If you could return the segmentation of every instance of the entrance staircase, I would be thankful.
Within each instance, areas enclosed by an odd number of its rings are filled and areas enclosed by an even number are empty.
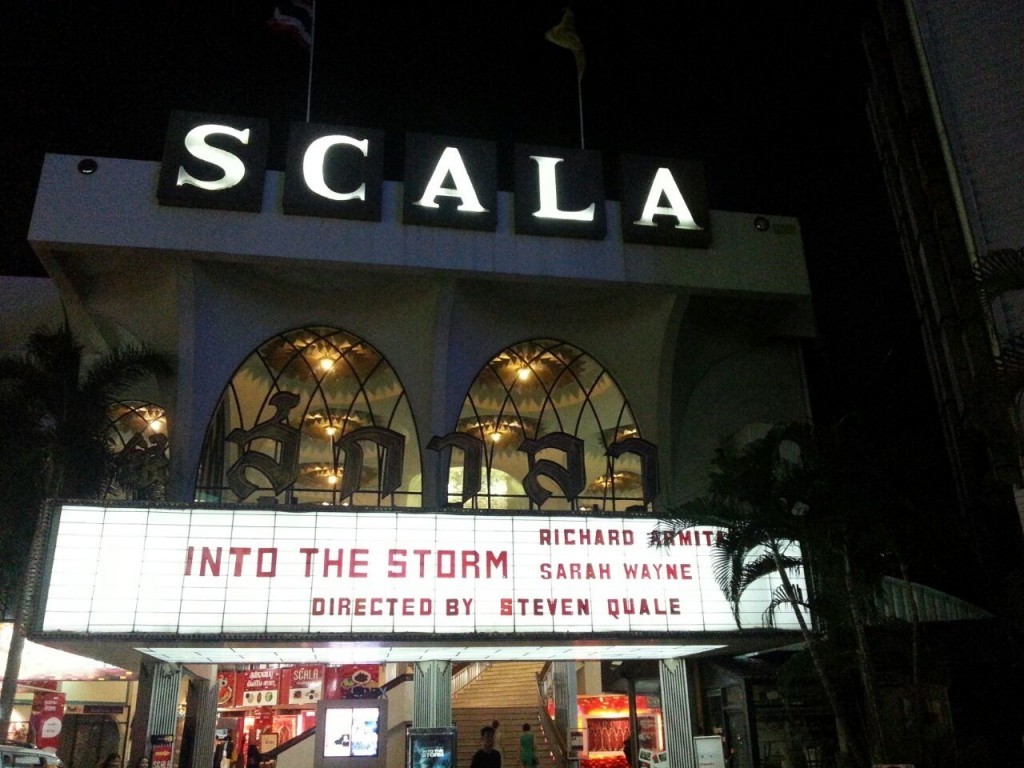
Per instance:
[[[544,666],[543,662],[498,662],[489,665],[481,674],[452,696],[452,719],[457,729],[458,749],[456,768],[469,768],[472,757],[480,746],[480,729],[495,720],[499,722],[500,745],[495,745],[502,751],[502,768],[519,768],[519,740],[524,722],[530,724],[541,768],[555,768],[555,759],[542,726],[537,679]]]

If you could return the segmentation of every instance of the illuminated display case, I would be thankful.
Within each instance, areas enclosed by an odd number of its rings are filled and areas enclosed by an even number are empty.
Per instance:
[[[368,768],[385,764],[386,741],[383,737],[387,724],[387,703],[385,699],[363,701],[347,700],[321,701],[317,707],[317,721],[314,766],[318,768]]]
[[[409,728],[407,732],[405,768],[453,768],[457,752],[456,731],[454,727],[437,727],[433,728]]]

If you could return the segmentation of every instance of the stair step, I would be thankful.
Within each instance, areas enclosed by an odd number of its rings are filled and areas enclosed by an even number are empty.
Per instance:
[[[555,768],[554,758],[541,726],[537,680],[537,675],[543,668],[543,663],[525,662],[502,662],[492,664],[453,697],[453,720],[458,732],[457,768],[468,768],[473,755],[480,746],[480,729],[496,720],[500,723],[498,748],[502,753],[502,768],[519,768],[519,740],[523,723],[530,723],[541,768]]]
[[[555,768],[554,756],[542,730],[538,710],[532,710],[513,709],[497,710],[453,710],[453,721],[457,729],[458,739],[458,757],[457,768],[468,768],[474,754],[480,747],[480,729],[497,719],[501,725],[499,731],[501,742],[499,750],[502,754],[502,768],[520,768],[519,755],[519,737],[522,732],[522,723],[529,722],[534,735],[536,752],[539,759],[541,768]]]

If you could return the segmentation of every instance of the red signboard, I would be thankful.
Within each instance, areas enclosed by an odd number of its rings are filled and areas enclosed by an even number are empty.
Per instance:
[[[380,664],[357,664],[355,665],[343,665],[338,668],[339,694],[338,698],[374,698],[379,695],[380,677]]]
[[[218,707],[230,707],[239,705],[241,702],[241,691],[238,685],[238,674],[234,671],[218,671],[217,677],[218,695]]]
[[[313,704],[324,698],[325,665],[300,665],[283,669],[281,694],[283,703],[294,705]]]
[[[238,682],[242,692],[241,705],[253,707],[268,706],[276,706],[279,702],[279,693],[281,677],[281,669],[268,669],[246,670],[238,673]]]
[[[30,722],[32,731],[35,735],[35,744],[42,749],[51,749],[55,752],[59,746],[66,700],[66,694],[54,692],[38,692],[34,694]]]
[[[172,768],[173,750],[173,740],[157,742],[151,745],[151,768]],[[167,737],[171,739],[174,737]]]

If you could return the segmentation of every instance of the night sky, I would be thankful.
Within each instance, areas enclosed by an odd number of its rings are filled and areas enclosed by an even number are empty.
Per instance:
[[[620,152],[702,160],[705,166],[711,208],[799,216],[815,298],[819,335],[806,349],[816,418],[862,421],[881,452],[915,456],[905,471],[923,506],[951,504],[942,444],[902,260],[866,117],[867,70],[861,46],[862,29],[874,11],[871,0],[744,2],[720,0],[696,3],[582,2],[572,7],[588,61],[582,83],[583,138],[586,148],[603,151],[609,170]],[[271,167],[282,168],[289,122],[306,118],[308,52],[267,26],[275,4],[258,0],[8,0],[0,42],[4,84],[0,90],[0,131],[5,167],[0,180],[0,268],[3,274],[42,274],[25,240],[36,183],[44,152],[159,160],[171,109],[257,116],[271,120]],[[319,0],[310,104],[313,121],[384,129],[387,137],[386,177],[399,180],[406,132],[425,132],[495,140],[501,157],[509,157],[513,143],[580,146],[580,103],[573,55],[543,38],[562,16],[561,2],[383,4]],[[614,195],[616,180],[610,172],[606,183]]]

